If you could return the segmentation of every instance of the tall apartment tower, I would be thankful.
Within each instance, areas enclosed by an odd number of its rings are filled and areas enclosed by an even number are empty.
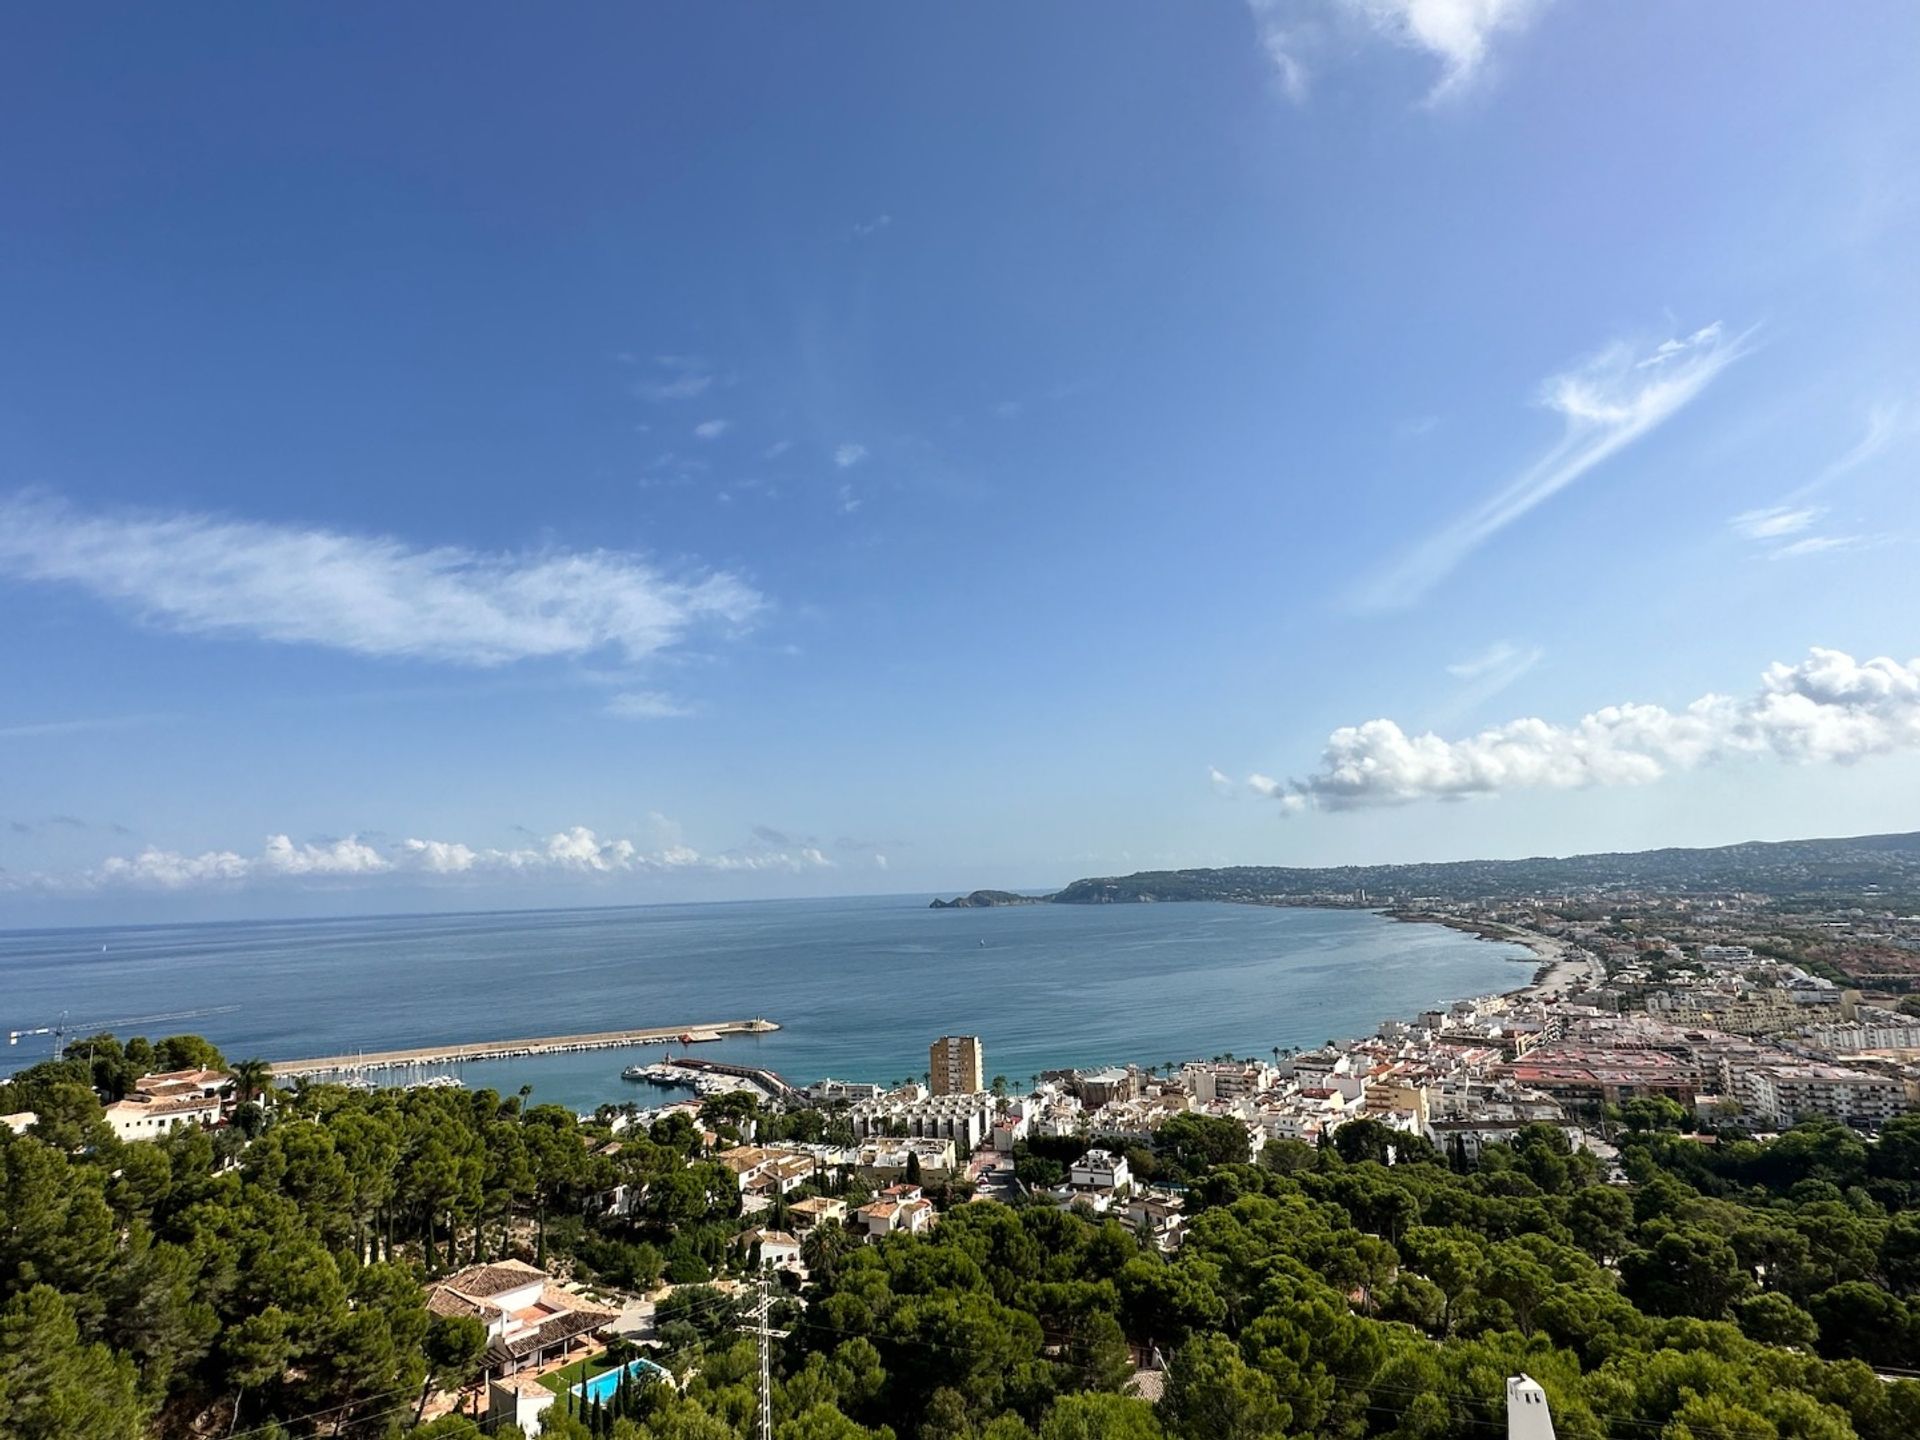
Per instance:
[[[931,1090],[934,1095],[972,1094],[985,1090],[981,1041],[978,1036],[943,1036],[930,1046],[929,1070]]]

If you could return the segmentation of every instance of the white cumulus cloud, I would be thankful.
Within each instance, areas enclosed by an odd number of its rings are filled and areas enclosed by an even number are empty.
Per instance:
[[[1640,702],[1608,706],[1567,725],[1524,717],[1453,741],[1432,733],[1411,734],[1385,717],[1338,729],[1330,736],[1318,767],[1303,778],[1280,782],[1258,774],[1247,779],[1249,789],[1295,808],[1341,810],[1523,790],[1648,784],[1669,773],[1740,756],[1767,756],[1795,762],[1848,762],[1920,747],[1920,662],[1879,658],[1861,662],[1838,650],[1815,648],[1798,664],[1775,663],[1763,673],[1759,690],[1744,699],[1708,694],[1677,710]]]
[[[1300,104],[1308,95],[1311,56],[1326,48],[1331,31],[1342,30],[1376,36],[1403,47],[1423,52],[1438,61],[1442,71],[1427,99],[1434,104],[1466,90],[1487,67],[1497,38],[1524,30],[1541,7],[1540,0],[1318,0],[1247,0],[1259,42],[1287,97]]]
[[[672,646],[701,626],[742,627],[763,611],[765,599],[743,580],[726,572],[672,573],[639,556],[614,550],[482,552],[456,546],[414,546],[396,538],[221,518],[191,512],[81,511],[49,497],[20,495],[0,499],[0,576],[75,587],[171,631],[316,645],[374,656],[416,658],[486,667],[539,657],[576,657],[611,648],[637,660]]]
[[[1677,413],[1700,394],[1730,364],[1744,354],[1750,333],[1730,337],[1717,323],[1644,352],[1617,342],[1570,370],[1549,378],[1541,387],[1538,402],[1563,418],[1562,438],[1502,488],[1416,544],[1361,587],[1357,597],[1360,608],[1373,611],[1400,609],[1414,604],[1489,540],[1594,468]]]

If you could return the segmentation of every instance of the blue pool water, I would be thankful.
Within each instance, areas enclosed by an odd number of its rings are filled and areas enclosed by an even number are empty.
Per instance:
[[[625,1366],[604,1372],[572,1387],[573,1394],[588,1401],[598,1401],[604,1404],[611,1400],[618,1388],[621,1375],[625,1373],[637,1382],[650,1376],[672,1383],[672,1376],[668,1371],[651,1361],[641,1358],[628,1362]]]

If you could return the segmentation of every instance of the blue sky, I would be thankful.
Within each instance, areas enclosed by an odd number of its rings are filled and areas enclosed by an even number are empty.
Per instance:
[[[1787,5],[1604,6],[1560,0],[1261,0],[1251,5],[512,7],[153,9],[21,15],[0,75],[0,923],[961,889],[1179,864],[1344,862],[1564,852],[1919,827],[1920,266],[1920,13],[1865,3],[1828,28]]]

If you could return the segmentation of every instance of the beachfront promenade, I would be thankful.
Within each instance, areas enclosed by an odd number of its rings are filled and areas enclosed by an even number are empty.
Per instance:
[[[759,1018],[531,1038],[420,1046],[413,1048],[274,1061],[271,1070],[275,1079],[355,1072],[419,1065],[443,1065],[463,1062],[645,1045],[717,1040],[731,1034],[761,1034],[780,1030],[778,1023]]]

